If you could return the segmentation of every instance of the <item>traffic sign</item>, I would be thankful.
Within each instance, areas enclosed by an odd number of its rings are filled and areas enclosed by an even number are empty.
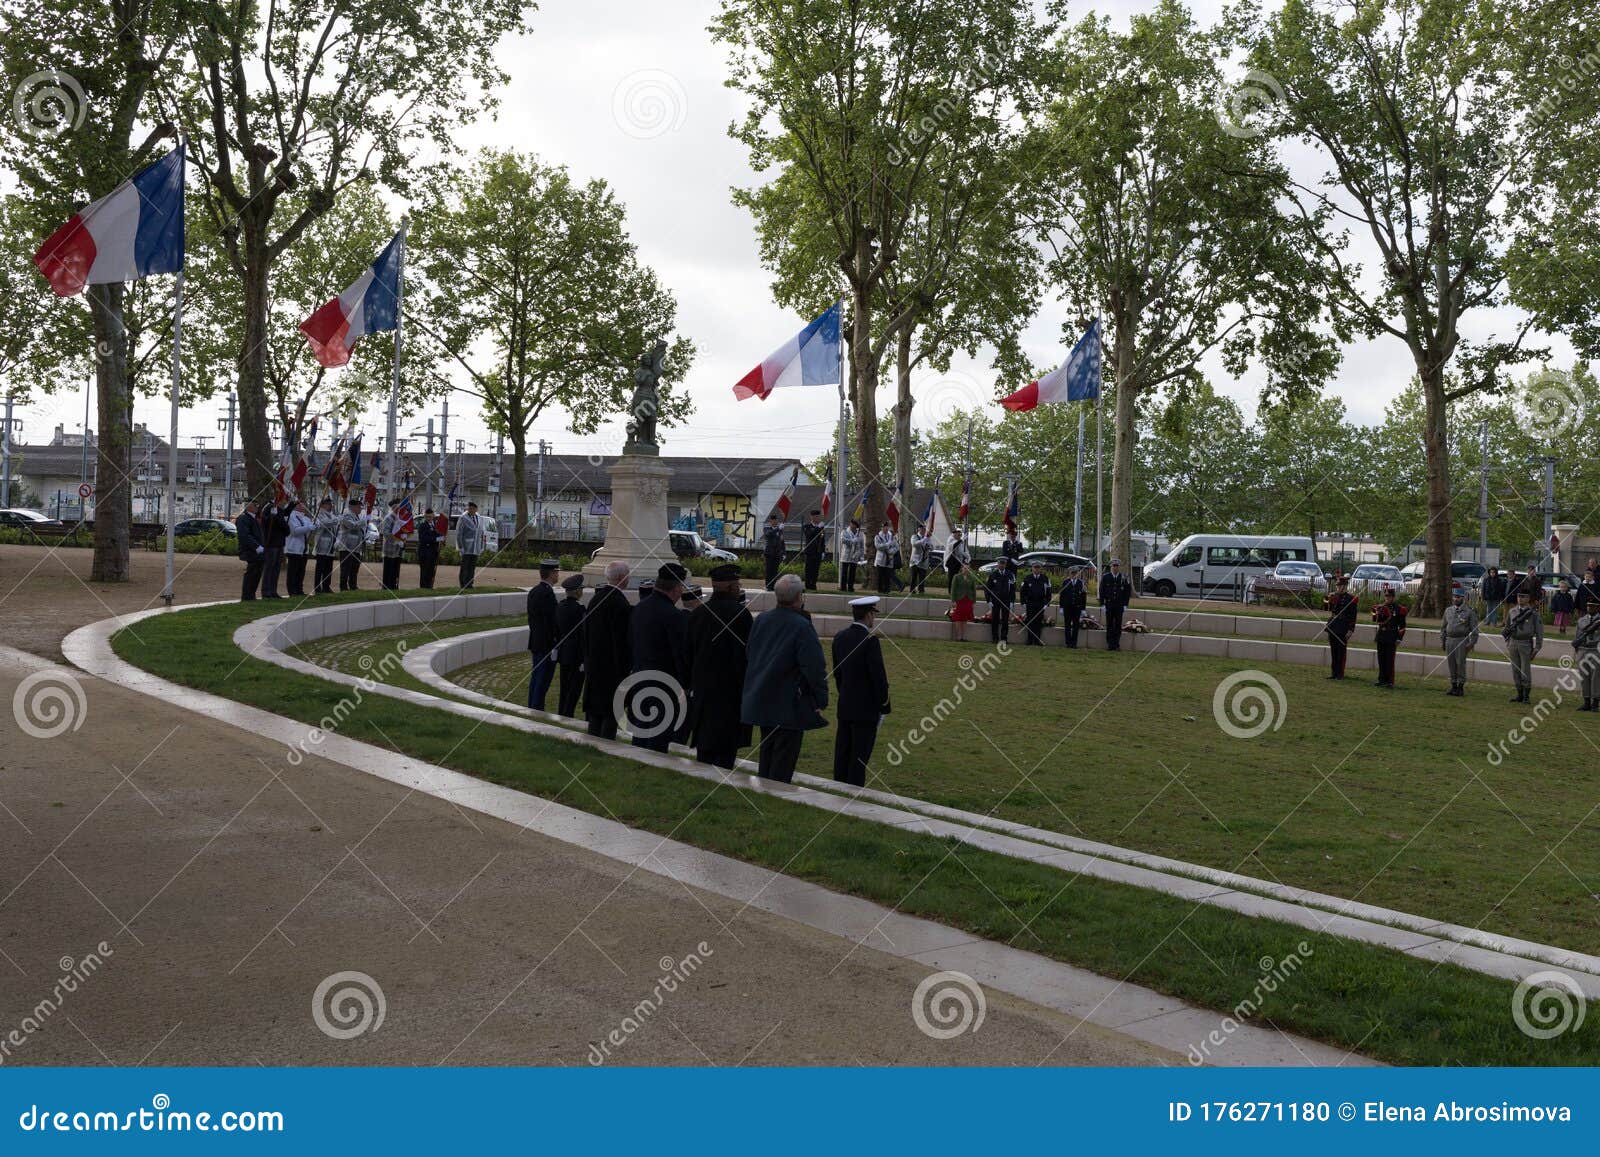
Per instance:
[[[82,482],[78,488],[78,494],[80,498],[86,499],[93,494],[93,486],[87,482]]]

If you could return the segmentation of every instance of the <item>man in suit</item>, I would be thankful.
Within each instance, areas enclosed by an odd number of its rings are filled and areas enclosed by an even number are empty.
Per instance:
[[[465,590],[473,589],[478,556],[483,548],[485,535],[475,502],[468,502],[466,512],[457,521],[457,547],[460,555],[459,586]]]
[[[757,617],[751,631],[740,713],[742,722],[762,729],[758,761],[760,777],[791,783],[801,749],[804,731],[827,726],[821,712],[828,702],[827,666],[816,632],[803,607],[803,582],[798,575],[783,575],[774,583],[775,607]]]
[[[358,590],[358,579],[363,550],[365,545],[366,523],[362,516],[362,504],[359,499],[350,498],[346,511],[338,519],[336,544],[339,551],[340,563],[340,573],[339,588],[341,592]]]
[[[404,549],[404,540],[396,536],[402,523],[398,513],[400,499],[391,499],[389,509],[380,526],[380,533],[382,564],[380,585],[383,590],[398,591]]]
[[[539,564],[539,581],[529,589],[526,600],[526,615],[529,634],[527,647],[532,658],[526,705],[531,709],[545,712],[548,689],[553,679],[558,658],[556,651],[560,636],[558,624],[558,610],[554,584],[559,578],[559,560],[545,559]]]
[[[588,603],[584,621],[584,658],[585,680],[583,698],[588,734],[606,738],[616,738],[618,724],[613,709],[615,693],[631,669],[630,617],[634,611],[625,594],[630,572],[626,563],[614,561],[607,565],[604,583],[596,587]]]
[[[282,597],[278,590],[278,581],[289,531],[289,515],[292,505],[286,497],[274,501],[260,516],[264,549],[261,582],[261,594],[263,598],[274,599]]]
[[[878,597],[868,596],[850,601],[853,622],[835,635],[832,644],[833,674],[838,696],[833,774],[835,781],[865,787],[867,769],[881,720],[890,711],[888,682],[879,638],[873,633]]]
[[[991,640],[995,643],[1008,642],[1010,621],[1017,586],[1011,560],[1002,556],[985,580],[985,585],[989,607]]]
[[[1110,573],[1103,577],[1099,586],[1099,602],[1104,612],[1107,649],[1111,651],[1120,650],[1120,638],[1124,613],[1132,598],[1132,583],[1121,570],[1121,559],[1113,558],[1110,562]]]
[[[1077,649],[1082,615],[1087,606],[1087,594],[1080,568],[1073,568],[1063,582],[1059,595],[1065,646]]]
[[[1440,628],[1441,642],[1447,658],[1451,684],[1447,694],[1454,696],[1464,696],[1464,688],[1467,677],[1468,659],[1479,638],[1479,624],[1476,612],[1465,604],[1465,590],[1458,586],[1453,589],[1451,606],[1445,610]]]
[[[559,684],[558,711],[563,717],[576,718],[584,682],[585,620],[586,610],[581,600],[584,583],[582,574],[574,574],[561,581],[565,596],[557,607],[556,630],[557,635],[556,656],[560,674]]]
[[[806,591],[815,591],[825,549],[826,529],[821,522],[821,510],[812,510],[802,528],[804,564],[804,582]]]
[[[629,624],[633,682],[626,705],[633,746],[665,753],[687,717],[688,657],[688,620],[679,607],[688,571],[676,562],[660,566],[651,595],[641,597]]]
[[[738,750],[751,743],[751,728],[740,720],[740,700],[746,672],[747,646],[754,620],[740,591],[738,566],[725,563],[711,570],[712,595],[690,619],[689,633],[690,673],[690,731],[699,761],[729,769],[734,768]]]
[[[238,558],[245,563],[241,595],[241,601],[255,601],[263,570],[265,551],[262,528],[259,516],[260,505],[252,499],[246,503],[244,511],[236,520]]]
[[[776,513],[768,515],[762,534],[762,547],[765,570],[765,585],[768,590],[773,589],[785,552],[783,526]]]
[[[1330,648],[1331,672],[1326,678],[1336,680],[1345,678],[1348,643],[1357,626],[1358,601],[1349,591],[1349,579],[1345,575],[1338,578],[1336,591],[1328,597],[1326,605],[1329,612],[1329,617],[1324,628]]]
[[[1042,634],[1045,610],[1050,601],[1052,592],[1050,580],[1044,572],[1042,563],[1036,560],[1032,564],[1031,573],[1022,580],[1019,595],[1024,608],[1026,633],[1026,645],[1042,645]]]
[[[433,589],[439,557],[441,536],[435,524],[434,513],[430,508],[424,511],[423,518],[417,525],[417,549],[419,568],[419,585],[421,589]]]

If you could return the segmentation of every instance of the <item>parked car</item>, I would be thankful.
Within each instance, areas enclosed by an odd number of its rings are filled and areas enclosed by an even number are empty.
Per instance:
[[[1404,592],[1407,586],[1399,568],[1385,564],[1369,564],[1358,565],[1350,576],[1350,590],[1354,595],[1369,591],[1377,595],[1391,588],[1398,593]]]
[[[1468,592],[1477,588],[1488,569],[1483,564],[1467,561],[1453,561],[1451,565],[1452,585],[1453,590],[1458,587]],[[1419,593],[1426,566],[1426,560],[1417,560],[1400,569],[1406,584],[1405,589],[1408,593],[1415,594]]]
[[[1147,566],[1142,574],[1142,590],[1159,597],[1221,595],[1228,598],[1243,583],[1247,588],[1250,580],[1268,573],[1282,561],[1316,562],[1316,553],[1313,541],[1306,536],[1259,536],[1224,534],[1197,534],[1188,536],[1174,546],[1164,558]]]
[[[194,536],[208,536],[218,534],[231,537],[237,537],[237,530],[234,523],[227,520],[212,518],[191,518],[178,522],[174,530],[177,537]]]
[[[678,558],[703,558],[719,562],[735,562],[739,559],[736,554],[708,543],[695,531],[683,530],[669,530],[670,545]]]
[[[1089,558],[1069,552],[1056,550],[1037,550],[1023,553],[1018,560],[1019,572],[1028,572],[1035,561],[1041,562],[1045,570],[1054,577],[1063,577],[1071,568],[1087,568],[1086,578],[1092,578],[1094,573],[1094,562]],[[978,569],[982,573],[992,573],[998,565],[998,559],[981,565]]]
[[[1326,593],[1328,589],[1328,582],[1319,564],[1305,561],[1289,560],[1279,563],[1270,574],[1262,575],[1249,580],[1245,593],[1245,602],[1259,602],[1263,593],[1275,593],[1301,595]]]
[[[0,526],[16,529],[53,530],[64,529],[64,524],[58,520],[50,518],[40,512],[24,508],[0,508]]]

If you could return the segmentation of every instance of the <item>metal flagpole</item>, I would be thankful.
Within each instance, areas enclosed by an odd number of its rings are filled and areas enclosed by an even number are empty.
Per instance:
[[[1103,424],[1101,420],[1101,397],[1097,392],[1096,401],[1097,446],[1096,453],[1096,512],[1095,539],[1093,556],[1098,576],[1103,571],[1101,555],[1103,538],[1102,521],[1103,477],[1102,467],[1103,449]]]
[[[968,504],[970,512],[970,483],[972,468],[972,420],[969,416],[966,445],[964,472],[963,478],[965,491],[968,496]],[[970,553],[971,547],[970,538],[968,534],[968,515],[964,514],[962,518],[962,537]]]
[[[176,521],[176,483],[181,382],[181,325],[184,279],[181,267],[176,274],[174,293],[171,400],[168,465],[166,490],[167,522],[165,569],[165,584],[161,598],[169,608],[174,600],[175,533]]]
[[[396,325],[394,337],[394,360],[387,419],[385,446],[385,513],[394,498],[394,482],[396,471],[397,407],[401,370],[403,319],[403,294],[406,238],[409,222],[409,216],[402,216],[401,221],[399,263],[397,279]]]
[[[1083,483],[1083,458],[1085,431],[1085,409],[1080,405],[1079,410],[1073,528],[1073,552],[1081,555],[1081,534]]]
[[[834,557],[836,568],[842,567],[842,533],[845,525],[844,516],[845,495],[847,490],[845,464],[847,434],[846,425],[846,400],[847,378],[844,333],[844,314],[845,302],[842,296],[839,300],[839,350],[839,413],[833,501],[835,505],[834,516]]]

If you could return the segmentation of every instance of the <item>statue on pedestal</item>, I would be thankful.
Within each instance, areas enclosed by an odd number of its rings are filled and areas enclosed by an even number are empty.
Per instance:
[[[627,426],[628,438],[623,451],[625,455],[659,456],[659,447],[656,440],[656,422],[659,409],[659,381],[667,348],[666,341],[657,340],[649,352],[641,356],[634,372],[635,387],[628,408],[631,416]]]

